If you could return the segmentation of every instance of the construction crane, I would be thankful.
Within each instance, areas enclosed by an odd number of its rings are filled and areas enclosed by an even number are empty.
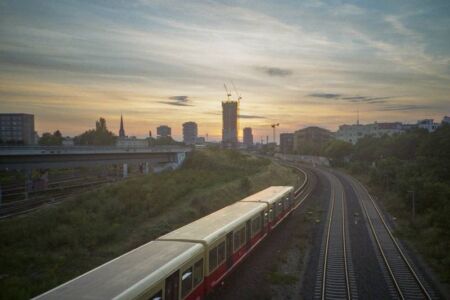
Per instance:
[[[224,86],[224,87],[226,91],[227,96],[227,100],[230,101],[231,93],[231,91],[229,91],[225,83]]]
[[[271,124],[271,126],[273,130],[273,141],[276,146],[276,129],[274,129],[280,125],[281,124],[277,123],[275,124]]]
[[[239,103],[242,98],[235,85],[233,81],[231,80],[232,85],[236,94],[238,97],[238,101]]]

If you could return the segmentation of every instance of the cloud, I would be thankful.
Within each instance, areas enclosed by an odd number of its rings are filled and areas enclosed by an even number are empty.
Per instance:
[[[395,98],[392,96],[377,97],[369,96],[345,96],[341,94],[333,93],[313,93],[308,95],[310,97],[329,99],[343,100],[349,102],[355,103],[356,102],[377,103],[383,103],[388,99]]]
[[[262,66],[264,67],[257,67],[257,69],[266,74],[270,76],[279,77],[285,77],[289,76],[293,74],[293,71],[289,69],[286,69],[274,67],[268,67]]]
[[[394,104],[392,105],[386,105],[379,109],[377,110],[380,111],[404,111],[419,110],[423,110],[432,109],[433,107],[429,105],[425,105],[405,104]]]
[[[340,98],[343,100],[347,100],[351,102],[358,102],[377,103],[383,103],[388,99],[394,98],[393,96],[379,97],[361,96],[353,96],[349,97],[344,97]]]
[[[313,94],[309,94],[308,96],[317,98],[334,99],[338,99],[342,96],[341,94],[327,93],[311,93]]]
[[[168,98],[171,100],[175,100],[179,102],[187,102],[189,101],[189,97],[184,95],[180,96],[173,96]]]
[[[191,104],[189,104],[190,100],[188,96],[184,95],[179,95],[181,96],[172,96],[167,99],[172,100],[170,101],[158,101],[158,103],[159,103],[176,106],[194,106]]]
[[[265,119],[267,118],[263,116],[253,115],[239,115],[239,118],[244,119]]]

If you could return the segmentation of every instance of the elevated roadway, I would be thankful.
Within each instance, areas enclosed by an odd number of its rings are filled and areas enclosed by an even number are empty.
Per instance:
[[[191,148],[182,146],[153,146],[155,147],[141,148],[98,147],[0,147],[0,170],[23,170],[42,169],[63,168],[86,167],[97,165],[126,164],[138,163],[159,164],[171,163],[180,164],[184,159],[187,153],[191,151]]]

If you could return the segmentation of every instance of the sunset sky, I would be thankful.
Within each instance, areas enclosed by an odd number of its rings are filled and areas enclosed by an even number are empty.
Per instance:
[[[98,1],[6,1],[0,0],[0,111],[34,113],[38,133],[60,129],[64,135],[75,135],[93,127],[99,116],[105,117],[109,128],[117,133],[121,112],[124,116],[126,134],[144,137],[150,129],[154,132],[159,124],[171,125],[175,138],[180,138],[182,122],[193,121],[198,122],[200,135],[209,135],[210,139],[221,139],[221,101],[225,99],[224,82],[232,89],[232,80],[242,95],[240,127],[253,127],[256,140],[271,134],[270,123],[280,123],[279,132],[288,132],[314,124],[336,131],[339,124],[355,122],[358,108],[362,123],[389,121],[415,122],[421,118],[433,118],[437,121],[450,112],[450,1],[399,0],[355,1],[145,1],[110,0]]]

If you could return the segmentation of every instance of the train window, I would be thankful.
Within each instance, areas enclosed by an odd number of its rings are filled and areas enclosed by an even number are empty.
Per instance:
[[[264,219],[263,217],[264,221],[264,226],[268,223],[269,217],[269,213],[268,215],[267,209],[264,213]]]
[[[192,289],[193,284],[192,267],[190,267],[182,273],[181,282],[181,292],[182,298],[189,294],[189,293]]]
[[[225,241],[221,242],[217,248],[217,257],[218,265],[224,261],[225,259]]]
[[[258,216],[258,217],[252,220],[252,236],[253,236],[260,232],[261,228],[261,216]]]
[[[241,237],[240,233],[241,231],[239,230],[234,233],[234,241],[233,243],[234,247],[234,251],[237,251],[241,246]]]
[[[214,270],[216,268],[217,264],[217,247],[216,247],[212,249],[211,249],[209,253],[209,270],[210,272]]]
[[[234,247],[234,251],[236,251],[240,246],[239,231],[238,231],[234,232],[233,240],[234,239],[233,243]]]
[[[269,213],[270,215],[270,219],[271,221],[275,219],[275,215],[276,205],[273,205],[270,209]]]
[[[234,233],[234,251],[237,251],[245,242],[245,227],[242,228]]]
[[[159,290],[158,292],[154,294],[149,298],[147,299],[150,300],[162,300],[162,290]]]
[[[203,259],[202,259],[195,263],[194,268],[193,281],[193,285],[196,286],[203,280]]]

